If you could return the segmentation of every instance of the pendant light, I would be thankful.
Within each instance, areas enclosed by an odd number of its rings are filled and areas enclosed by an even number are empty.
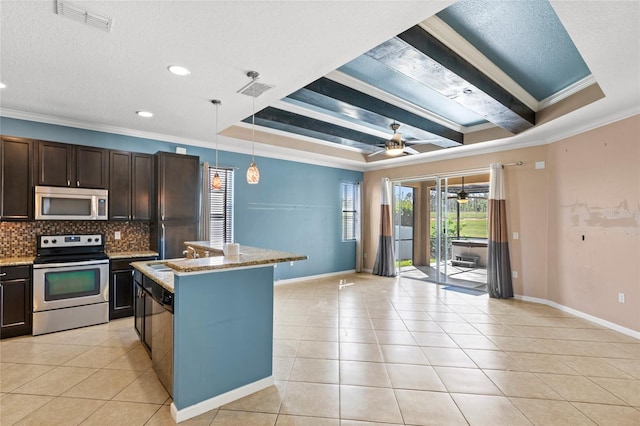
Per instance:
[[[221,101],[216,99],[211,101],[215,106],[216,110],[215,138],[216,151],[215,152],[215,173],[211,181],[211,190],[221,190],[222,186],[221,178],[218,173],[218,114],[219,106],[221,105]]]
[[[259,170],[255,162],[255,83],[252,87],[252,151],[252,160],[246,174],[247,182],[249,184],[259,184],[260,175]],[[257,78],[259,78],[259,73],[252,71],[247,74],[252,79],[254,83]]]
[[[462,177],[462,186],[461,190],[458,194],[457,201],[459,204],[463,204],[468,203],[468,196],[467,192],[464,191],[464,177]]]

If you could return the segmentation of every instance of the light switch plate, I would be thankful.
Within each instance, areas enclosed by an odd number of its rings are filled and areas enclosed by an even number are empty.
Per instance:
[[[120,240],[121,238],[121,232],[119,231],[115,231],[114,235],[114,239],[116,240]]]
[[[518,240],[519,238],[519,233],[517,232],[513,232],[513,238],[514,240]]]

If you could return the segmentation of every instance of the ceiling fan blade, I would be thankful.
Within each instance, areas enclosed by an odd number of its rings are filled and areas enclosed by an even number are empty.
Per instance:
[[[420,152],[408,146],[405,146],[404,150],[406,153],[416,155],[414,154],[419,154]]]
[[[438,139],[424,139],[420,140],[416,139],[417,140],[406,140],[405,143],[410,144],[430,144],[438,141]]]
[[[376,151],[372,153],[367,155],[368,158],[385,152],[384,148],[383,150]]]

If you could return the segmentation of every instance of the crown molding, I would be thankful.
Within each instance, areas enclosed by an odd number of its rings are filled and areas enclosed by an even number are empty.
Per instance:
[[[539,102],[539,110],[544,109],[574,94],[579,92],[584,89],[596,83],[595,78],[591,74],[554,94],[546,98]]]

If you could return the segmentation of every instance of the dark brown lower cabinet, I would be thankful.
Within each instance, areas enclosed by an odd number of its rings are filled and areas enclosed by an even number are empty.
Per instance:
[[[149,293],[150,289],[145,287],[145,278],[140,272],[136,270],[133,275],[135,293],[134,294],[134,327],[139,336],[144,348],[151,354],[152,350],[152,323],[153,305],[152,297]]]
[[[133,269],[130,265],[131,262],[142,261],[155,260],[155,257],[144,257],[142,258],[115,259],[110,262],[111,271],[110,276],[111,278],[109,292],[109,320],[131,316],[134,316],[135,290],[133,275]]]
[[[12,266],[0,268],[0,338],[13,337],[23,335],[27,335],[32,333],[32,289],[31,266]]]

